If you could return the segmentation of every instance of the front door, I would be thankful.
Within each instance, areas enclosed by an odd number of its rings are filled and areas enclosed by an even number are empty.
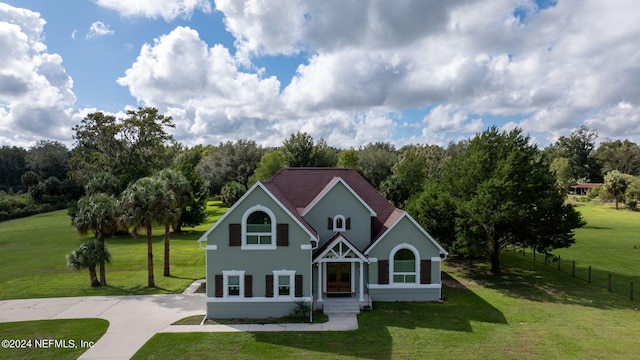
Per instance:
[[[340,293],[347,293],[351,292],[351,263],[338,262],[336,263],[326,263],[327,281],[327,292]]]

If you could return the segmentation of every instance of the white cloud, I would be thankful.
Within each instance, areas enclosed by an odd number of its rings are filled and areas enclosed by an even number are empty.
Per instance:
[[[109,28],[109,25],[107,25],[100,21],[95,21],[97,22],[92,23],[88,32],[86,36],[86,39],[90,39],[103,36],[110,35],[114,34],[114,31]]]
[[[205,13],[211,12],[211,5],[209,0],[96,0],[96,3],[100,6],[116,11],[121,15],[127,17],[141,17],[156,18],[160,17],[169,22],[174,20],[179,17],[186,18],[190,18],[194,11],[199,10]]]
[[[70,140],[70,116],[68,107],[74,104],[76,99],[72,89],[73,81],[62,66],[62,58],[57,54],[48,54],[42,35],[45,22],[38,13],[29,10],[16,8],[0,2],[0,51],[3,55],[0,59],[0,132],[14,135],[10,143],[28,143],[38,139],[46,138],[60,140]]]

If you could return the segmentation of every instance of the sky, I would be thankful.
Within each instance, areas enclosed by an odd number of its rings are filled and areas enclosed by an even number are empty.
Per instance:
[[[338,148],[357,148],[372,142],[389,142],[399,147],[408,144],[446,144],[473,136],[491,126],[506,130],[518,127],[531,136],[531,140],[542,148],[583,125],[599,132],[599,140],[629,139],[640,144],[640,4],[637,0],[412,0],[278,0],[64,0],[10,0],[0,3],[0,145],[29,147],[43,139],[59,141],[73,148],[73,129],[88,113],[101,112],[123,118],[127,110],[151,105],[172,118],[176,127],[168,131],[185,146],[251,139],[264,146],[278,146],[294,132],[303,131]]]

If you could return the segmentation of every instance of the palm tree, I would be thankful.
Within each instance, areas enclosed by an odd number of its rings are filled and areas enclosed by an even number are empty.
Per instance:
[[[106,194],[98,193],[93,195],[83,197],[78,201],[78,205],[72,223],[81,234],[85,234],[90,230],[94,232],[101,248],[104,250],[105,244],[105,235],[110,234],[117,228],[117,222],[115,202],[114,198]],[[107,286],[105,272],[105,264],[102,260],[99,265],[100,267],[100,285]]]
[[[147,246],[148,252],[147,256],[148,274],[148,287],[155,287],[153,268],[152,233],[152,224],[155,222],[162,222],[171,217],[174,210],[176,201],[174,195],[168,188],[166,183],[156,178],[144,177],[129,185],[125,191],[121,194],[121,198],[118,203],[118,207],[121,212],[121,222],[127,226],[140,227],[145,228],[147,237]]]
[[[181,209],[186,206],[190,205],[193,201],[193,195],[191,186],[185,176],[176,170],[168,169],[164,169],[157,174],[156,177],[165,183],[176,199],[176,206],[171,213],[167,212],[166,217],[160,220],[165,225],[164,248],[164,276],[170,276],[170,226],[174,225],[178,222],[181,215]]]
[[[96,265],[100,263],[110,263],[111,259],[110,252],[95,238],[86,241],[75,250],[66,256],[68,266],[77,271],[87,268],[89,272],[91,284],[92,287],[100,286],[100,283],[97,278],[96,273]]]

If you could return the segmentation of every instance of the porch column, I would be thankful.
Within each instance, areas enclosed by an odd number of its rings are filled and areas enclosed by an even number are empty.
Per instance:
[[[317,268],[318,274],[317,272],[318,278],[318,282],[317,280],[318,286],[317,295],[318,301],[322,301],[322,278],[323,266],[323,262],[318,262],[319,266]]]
[[[364,280],[363,267],[364,269],[363,263],[361,260],[359,263],[359,301],[364,301]]]

